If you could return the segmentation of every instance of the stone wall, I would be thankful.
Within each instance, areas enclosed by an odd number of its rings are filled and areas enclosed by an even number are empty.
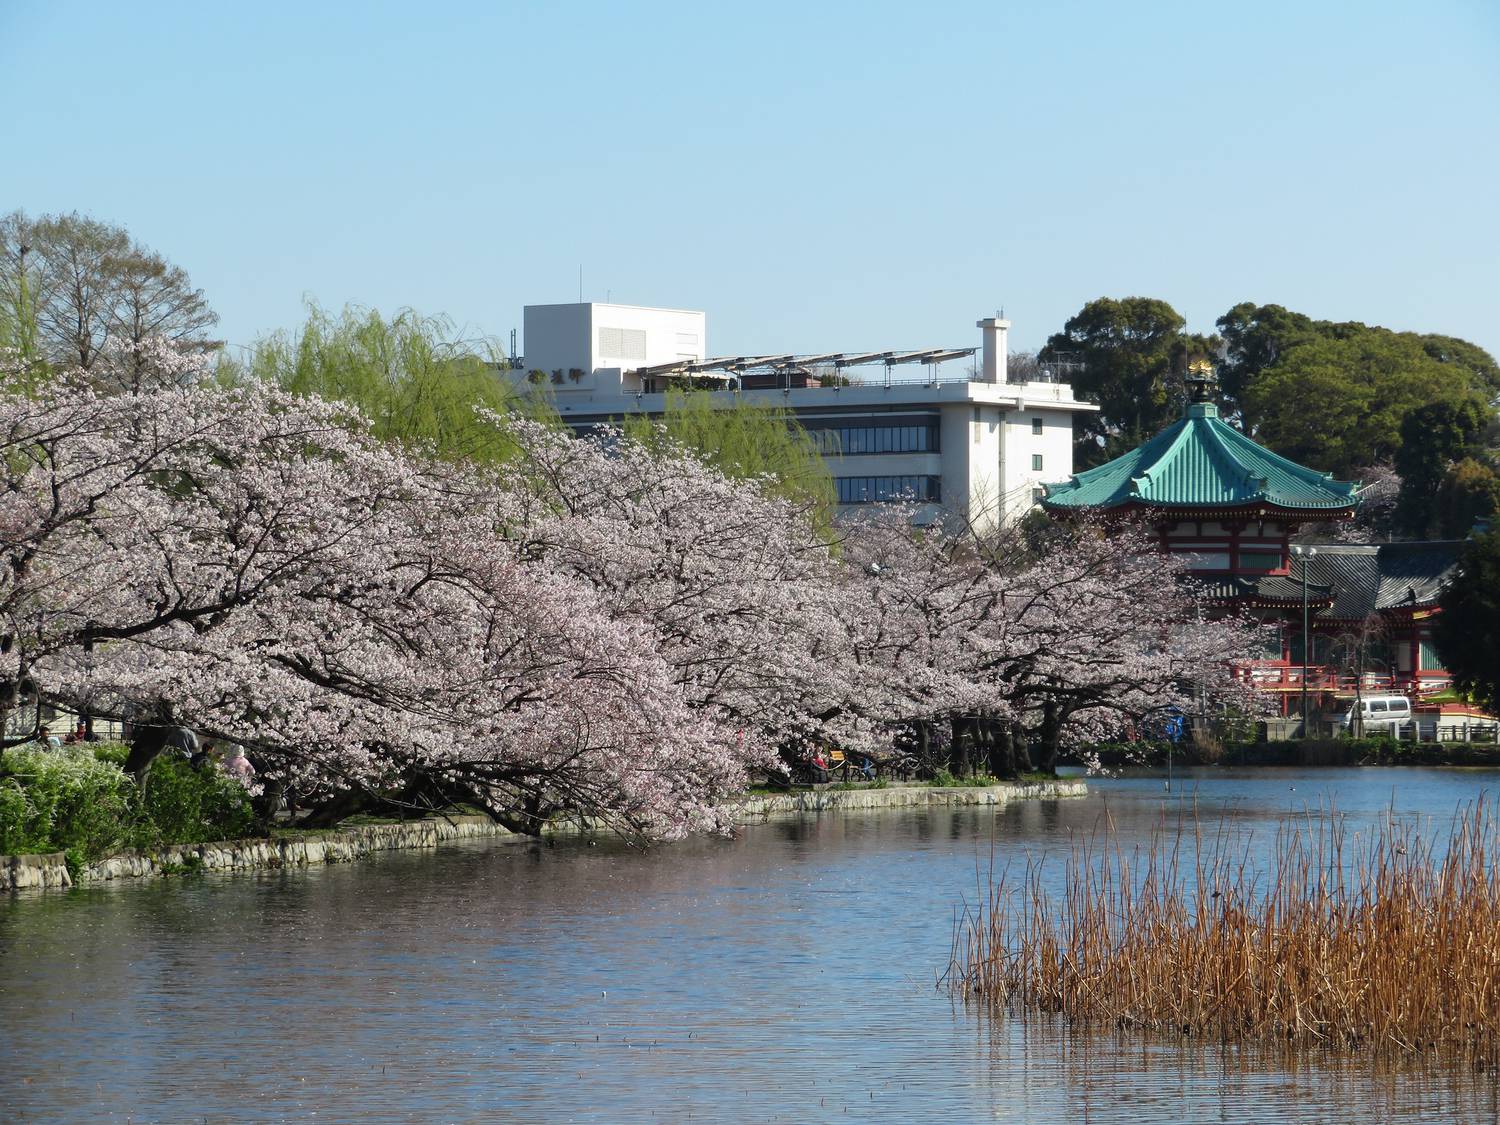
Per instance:
[[[327,832],[170,846],[147,850],[134,849],[117,852],[85,865],[82,872],[85,882],[144,877],[191,870],[218,871],[283,868],[352,861],[378,851],[431,848],[450,840],[515,835],[482,815],[347,827]],[[38,887],[66,887],[72,884],[62,853],[0,858],[0,892]]]
[[[64,853],[49,853],[12,856],[0,856],[0,892],[33,888],[68,887],[73,882],[66,866]]]
[[[225,871],[301,867],[316,864],[349,862],[379,851],[433,848],[446,841],[487,837],[525,838],[479,815],[343,828],[327,832],[122,851],[83,866],[84,882],[135,878],[190,871]],[[742,824],[760,823],[775,815],[930,806],[1001,806],[1017,799],[1045,799],[1086,795],[1084,782],[1061,782],[944,788],[920,786],[840,790],[827,788],[744,798],[736,804],[736,821]],[[62,853],[0,857],[0,892],[73,885]],[[571,835],[582,831],[576,824],[561,824],[547,831],[549,835]]]
[[[895,786],[887,788],[844,789],[822,788],[780,794],[748,796],[738,803],[737,821],[742,824],[757,823],[776,815],[843,810],[848,811],[906,807],[1003,806],[1014,800],[1063,798],[1087,795],[1087,786],[1082,780],[1032,783],[1007,783],[984,787]]]

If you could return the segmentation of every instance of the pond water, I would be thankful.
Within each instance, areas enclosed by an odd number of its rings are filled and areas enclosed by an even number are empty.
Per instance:
[[[1049,1020],[990,1019],[953,1002],[934,982],[947,963],[955,908],[975,898],[990,866],[1043,850],[1060,856],[1107,811],[1124,839],[1147,836],[1164,815],[1230,816],[1268,841],[1279,818],[1334,798],[1345,816],[1371,822],[1389,807],[1445,825],[1456,806],[1483,791],[1500,795],[1500,771],[1372,770],[1179,772],[1168,795],[1158,774],[1091,781],[1090,797],[977,809],[832,814],[774,821],[728,841],[695,840],[638,854],[613,844],[533,846],[484,841],[299,872],[187,877],[0,899],[0,1119],[26,1121],[164,1120],[557,1121],[1379,1121],[1496,1120],[1500,1103],[1494,1076],[1316,1055],[1295,1060],[1125,1036],[1072,1034]]]

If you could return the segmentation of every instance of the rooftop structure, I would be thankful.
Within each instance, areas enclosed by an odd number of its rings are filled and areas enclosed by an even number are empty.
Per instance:
[[[547,383],[561,418],[579,431],[633,414],[660,415],[665,409],[668,390],[703,388],[726,406],[741,398],[787,407],[818,442],[834,478],[841,509],[849,513],[874,502],[910,502],[915,522],[960,519],[980,530],[1021,517],[1040,500],[1044,478],[1072,471],[1073,415],[1098,408],[1075,399],[1068,384],[1048,381],[1008,382],[1005,375],[1009,322],[995,316],[978,321],[982,339],[975,347],[894,348],[710,357],[705,314],[700,312],[588,303],[526,307],[525,360],[518,360],[512,379]]]

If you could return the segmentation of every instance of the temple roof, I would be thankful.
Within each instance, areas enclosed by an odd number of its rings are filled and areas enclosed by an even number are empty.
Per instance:
[[[1315,545],[1315,553],[1307,557],[1308,603],[1319,620],[1358,621],[1381,611],[1427,609],[1436,605],[1442,592],[1453,577],[1465,541],[1428,541],[1374,544],[1323,543]],[[1278,607],[1299,608],[1303,596],[1300,568],[1294,565],[1292,575],[1220,576],[1196,580],[1198,589],[1211,600],[1271,608]]]
[[[1456,569],[1464,541],[1427,541],[1370,545],[1319,544],[1308,565],[1309,582],[1334,588],[1334,603],[1320,617],[1354,621],[1383,610],[1434,606]]]
[[[1299,512],[1350,512],[1356,505],[1356,485],[1301,466],[1264,448],[1222,421],[1212,403],[1190,403],[1181,419],[1134,450],[1103,465],[1076,474],[1068,481],[1047,485],[1042,505],[1051,510],[1108,509],[1127,506],[1197,509],[1260,507]]]
[[[1282,576],[1253,577],[1249,576],[1223,576],[1209,579],[1195,579],[1195,584],[1200,593],[1211,601],[1234,602],[1266,606],[1300,606],[1303,595],[1301,579]],[[1307,592],[1309,605],[1320,610],[1333,606],[1335,602],[1335,590],[1334,586],[1309,581]]]

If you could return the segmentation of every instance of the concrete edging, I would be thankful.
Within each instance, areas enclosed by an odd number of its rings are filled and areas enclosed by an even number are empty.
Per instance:
[[[782,794],[747,797],[738,802],[737,824],[760,823],[774,815],[912,807],[1003,806],[1015,800],[1052,799],[1087,795],[1087,786],[1082,780],[1028,783],[1006,783],[982,787],[893,786],[888,788],[848,789],[821,788]]]
[[[521,841],[532,838],[513,832],[483,816],[459,816],[386,824],[355,826],[326,833],[165,846],[159,849],[121,851],[84,865],[83,882],[98,882],[194,871],[263,870],[353,861],[379,851],[428,849],[453,840],[508,837]],[[1064,781],[973,787],[940,788],[920,786],[844,790],[825,788],[744,798],[733,803],[736,824],[761,824],[773,816],[910,807],[1003,806],[1017,799],[1048,799],[1087,795],[1087,786],[1083,782]],[[73,886],[63,852],[0,857],[0,892]],[[576,835],[588,830],[574,822],[548,827],[545,836]]]

